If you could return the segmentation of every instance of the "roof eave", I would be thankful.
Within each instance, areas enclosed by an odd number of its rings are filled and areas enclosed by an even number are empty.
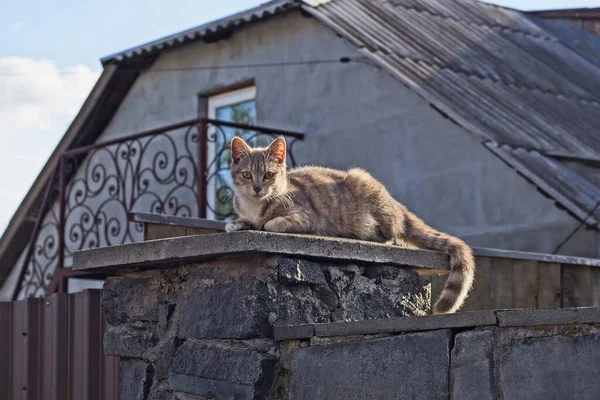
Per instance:
[[[288,10],[298,8],[301,3],[297,0],[273,0],[250,9],[213,21],[140,45],[101,58],[102,65],[116,64],[124,62],[128,60],[155,54],[167,49],[175,48],[187,43],[199,40],[207,39],[209,37],[218,36],[220,32],[235,29],[247,24],[263,20]]]

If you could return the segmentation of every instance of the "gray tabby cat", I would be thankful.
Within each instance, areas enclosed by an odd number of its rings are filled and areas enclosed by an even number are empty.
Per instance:
[[[225,225],[228,232],[250,229],[290,233],[300,233],[340,237],[393,244],[406,243],[420,248],[446,252],[450,259],[450,273],[441,296],[434,306],[434,313],[453,313],[461,307],[473,283],[475,266],[471,249],[460,239],[437,231],[426,224],[390,195],[382,184],[362,169],[351,169],[346,172],[320,167],[302,167],[286,171],[286,141],[279,137],[268,148],[251,148],[238,136],[231,141],[232,154],[231,173],[234,185],[234,209],[240,218]]]

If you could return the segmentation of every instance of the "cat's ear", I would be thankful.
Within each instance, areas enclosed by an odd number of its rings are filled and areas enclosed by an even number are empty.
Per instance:
[[[274,159],[280,164],[284,163],[286,159],[286,142],[283,137],[279,137],[274,141],[270,144],[268,151],[270,156]]]
[[[240,161],[241,157],[250,153],[250,147],[246,144],[244,140],[237,136],[232,139],[231,143],[232,159],[232,164],[236,164]]]

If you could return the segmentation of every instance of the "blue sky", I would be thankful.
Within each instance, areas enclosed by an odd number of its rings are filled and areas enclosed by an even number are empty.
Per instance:
[[[0,110],[1,131],[0,136],[0,230],[1,233],[58,141],[63,134],[98,77],[101,70],[99,59],[104,56],[195,26],[262,3],[256,0],[180,0],[176,3],[164,0],[106,0],[98,1],[64,0],[31,0],[5,2],[0,18]],[[490,0],[494,3],[524,10],[539,9],[600,6],[600,0]]]

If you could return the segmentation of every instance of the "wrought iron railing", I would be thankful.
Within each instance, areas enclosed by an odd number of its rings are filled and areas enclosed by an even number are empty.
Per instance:
[[[75,275],[70,268],[72,255],[76,250],[142,241],[142,224],[127,221],[130,212],[148,212],[184,216],[206,217],[223,220],[235,216],[231,204],[232,193],[230,185],[229,168],[230,153],[229,144],[231,137],[238,134],[254,145],[265,145],[276,136],[285,136],[288,141],[288,165],[296,166],[292,148],[296,141],[303,138],[304,134],[257,126],[207,119],[196,119],[125,137],[68,151],[63,154],[48,184],[34,232],[26,254],[15,298],[36,297],[66,289],[64,280]]]

